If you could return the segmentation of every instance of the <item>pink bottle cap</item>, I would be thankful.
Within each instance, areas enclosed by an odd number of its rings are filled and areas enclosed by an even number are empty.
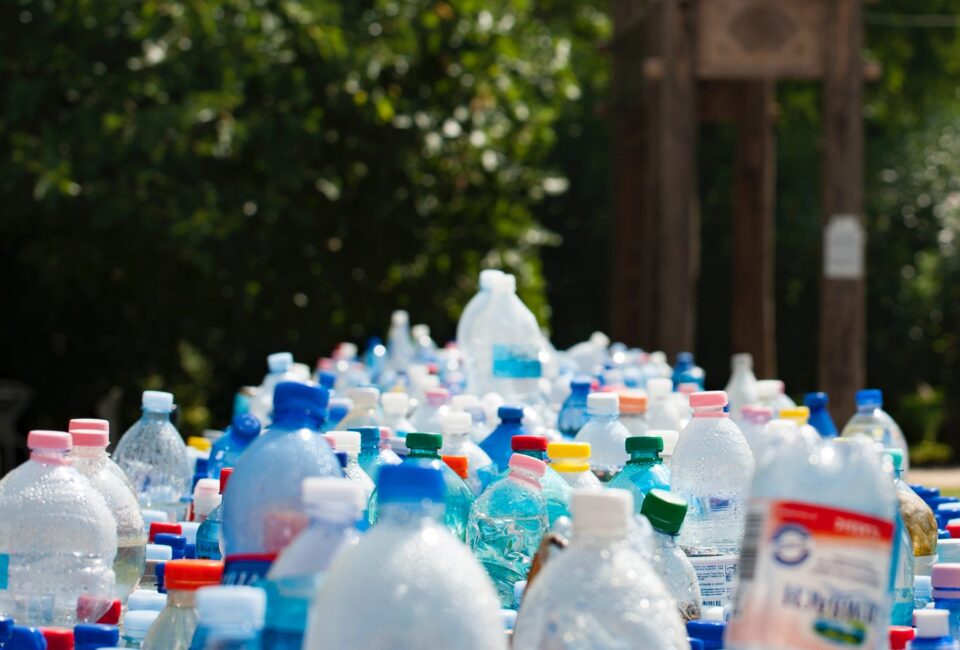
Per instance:
[[[44,430],[35,430],[29,432],[27,442],[28,448],[32,450],[44,450],[67,451],[71,449],[72,444],[71,435],[65,432]]]
[[[76,430],[83,430],[102,431],[109,434],[109,422],[103,419],[87,418],[74,418],[69,421],[68,432],[72,434]]]
[[[741,414],[743,418],[751,422],[760,423],[765,423],[773,418],[773,410],[769,407],[754,405],[746,405],[741,408]]]
[[[441,405],[446,403],[449,399],[449,392],[446,388],[432,388],[427,390],[426,393],[427,400],[430,405]]]
[[[728,401],[727,395],[725,391],[702,391],[690,395],[689,399],[690,407],[695,409],[700,408],[721,408],[727,405]]]
[[[533,474],[538,477],[542,477],[546,471],[546,463],[538,459],[521,454],[513,453],[509,460],[509,467],[512,469],[518,469]]]
[[[101,430],[87,429],[71,429],[70,434],[72,438],[73,446],[78,447],[106,447],[109,443],[109,436],[107,432]]]

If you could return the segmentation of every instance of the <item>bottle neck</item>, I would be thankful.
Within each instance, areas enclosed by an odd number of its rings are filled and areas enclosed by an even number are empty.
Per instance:
[[[677,547],[677,539],[680,533],[674,534],[654,527],[653,529],[656,541],[664,548],[673,548]]]
[[[195,590],[168,590],[167,607],[186,608],[194,609],[195,605]]]
[[[588,410],[588,416],[591,420],[603,423],[611,422],[615,421],[619,419],[619,413],[602,413],[592,412]]]
[[[380,447],[378,437],[371,440],[361,440],[361,444],[359,452],[362,455],[374,455],[378,453]]]
[[[546,462],[547,460],[546,454],[544,451],[536,450],[515,450],[514,453],[517,453]]]
[[[141,419],[145,421],[160,421],[158,422],[170,421],[170,417],[171,413],[168,411],[157,411],[144,408],[142,411],[142,415]]]
[[[857,410],[858,414],[873,415],[880,407],[877,405],[858,405]]]
[[[410,448],[408,456],[410,458],[418,458],[425,459],[437,460],[441,459],[437,451],[438,450],[417,448]]]
[[[633,465],[638,464],[654,464],[661,463],[662,459],[657,451],[648,451],[634,451],[630,453],[630,458],[627,463]]]
[[[724,412],[723,407],[703,407],[694,409],[693,416],[695,418],[725,418],[729,416]]]
[[[67,455],[67,451],[63,450],[35,449],[37,450],[31,450],[30,459],[35,462],[50,465],[69,465],[71,462]]]

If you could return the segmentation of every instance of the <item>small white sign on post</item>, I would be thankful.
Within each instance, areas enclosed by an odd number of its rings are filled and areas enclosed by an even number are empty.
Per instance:
[[[856,215],[844,214],[831,215],[828,225],[824,232],[823,269],[824,277],[831,279],[859,279],[864,277],[865,232],[860,222]]]

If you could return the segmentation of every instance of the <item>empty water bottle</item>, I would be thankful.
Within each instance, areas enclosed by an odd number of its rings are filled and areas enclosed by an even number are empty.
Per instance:
[[[569,501],[572,488],[557,472],[552,466],[547,465],[546,471],[540,481],[544,498],[546,502],[549,523],[551,527],[559,517],[569,517]],[[548,441],[545,437],[539,436],[522,435],[512,437],[512,452],[526,455],[547,462],[547,455]],[[509,469],[501,475],[506,476]]]
[[[841,433],[842,437],[847,437],[860,434],[869,436],[886,448],[899,448],[903,454],[903,471],[909,471],[909,450],[902,432],[900,428],[892,418],[882,409],[883,403],[883,392],[877,389],[863,389],[856,392],[857,413],[847,422]]]
[[[220,581],[223,573],[223,564],[217,561],[205,560],[173,560],[165,564],[164,579],[168,594],[167,604],[153,623],[142,643],[143,650],[183,650],[190,647],[198,622],[195,600],[196,591],[202,587],[217,585]]]
[[[696,365],[693,354],[689,352],[681,352],[677,354],[677,359],[674,366],[672,379],[674,387],[678,387],[682,384],[687,383],[696,383],[701,391],[705,389],[705,374],[703,369]]]
[[[490,297],[492,284],[503,275],[502,271],[495,269],[485,269],[479,273],[479,290],[470,300],[464,308],[458,322],[456,336],[458,347],[466,354],[469,343],[473,336],[472,328],[478,315],[483,309]]]
[[[742,407],[755,404],[758,400],[757,387],[757,380],[753,372],[753,358],[751,354],[745,353],[731,355],[731,375],[725,389],[729,402],[729,413],[734,421],[740,421]]]
[[[273,401],[275,388],[279,383],[287,381],[300,381],[299,377],[294,370],[294,364],[293,355],[288,352],[277,352],[267,356],[268,372],[265,376],[254,397],[249,401],[249,413],[257,418],[262,425],[267,425],[272,421]]]
[[[468,461],[468,477],[465,481],[475,495],[479,495],[488,484],[497,477],[496,467],[487,454],[475,443],[470,438],[470,433],[473,426],[473,419],[469,413],[458,411],[445,413],[441,419],[441,425],[443,440],[442,454],[454,456],[465,456]]]
[[[551,466],[573,489],[602,489],[602,484],[590,468],[590,462],[591,448],[589,443],[575,442],[552,442],[548,444],[547,455],[551,462]]]
[[[219,479],[221,470],[225,467],[234,468],[240,456],[259,435],[261,430],[261,422],[249,414],[243,414],[234,417],[226,432],[213,444],[207,467],[210,478]]]
[[[805,394],[804,399],[804,403],[810,410],[809,424],[815,428],[822,437],[827,438],[837,437],[839,434],[836,426],[829,412],[829,399],[827,393],[823,392],[813,392]]]
[[[198,625],[190,646],[190,650],[261,650],[261,631],[263,627],[266,604],[264,592],[258,588],[243,586],[208,586],[196,591],[196,606],[198,614]]]
[[[337,426],[343,430],[356,427],[379,427],[383,418],[379,406],[380,394],[377,388],[368,386],[351,389],[348,394],[353,405],[350,411]]]
[[[450,410],[449,401],[449,392],[444,388],[429,388],[425,394],[426,402],[414,414],[411,421],[415,430],[419,432],[440,433],[442,429],[442,417]]]
[[[590,392],[592,382],[589,377],[579,376],[570,380],[570,394],[563,403],[558,416],[558,428],[561,434],[572,440],[588,420],[587,409],[587,399]]]
[[[894,485],[896,490],[900,515],[909,535],[914,565],[914,574],[920,576],[929,576],[932,566],[937,560],[938,534],[937,520],[929,506],[902,480],[902,452],[898,449],[886,449],[894,466],[895,476]]]
[[[669,398],[673,387],[672,383],[669,379],[657,378],[650,378],[647,383],[648,401],[646,419],[649,430],[669,430],[678,431],[682,429],[680,415]]]
[[[531,432],[526,429],[523,424],[523,407],[515,405],[503,405],[498,408],[497,412],[500,422],[497,426],[479,445],[492,461],[499,471],[505,471],[508,467],[509,459],[512,454],[512,448],[511,441],[514,436],[521,435],[530,435]]]
[[[388,333],[387,346],[387,355],[386,368],[396,372],[405,370],[412,363],[415,353],[409,327],[409,314],[403,310],[397,310],[391,314],[391,325]]]
[[[338,648],[363,648],[367,650],[418,650],[431,647],[465,650],[501,650],[507,646],[501,629],[498,598],[485,572],[469,550],[437,523],[444,506],[444,480],[437,468],[407,461],[401,465],[382,468],[378,483],[381,521],[365,535],[355,550],[340,557],[329,572],[320,593],[312,604],[305,649]],[[375,626],[367,616],[359,616],[359,612],[375,612]]]
[[[670,480],[670,472],[663,464],[660,454],[663,449],[663,440],[658,436],[633,436],[626,439],[625,447],[630,459],[621,471],[611,479],[607,486],[628,490],[633,496],[635,510],[639,512],[646,496],[653,489],[669,490]],[[684,515],[687,507],[684,506]]]
[[[197,530],[195,551],[197,559],[221,560],[222,556],[222,540],[223,506],[222,498],[233,470],[232,468],[223,468],[220,474],[219,485],[220,502],[206,517]]]
[[[647,494],[640,511],[649,521],[654,531],[654,545],[653,564],[661,578],[675,600],[685,622],[700,618],[702,607],[702,600],[697,575],[689,559],[677,543],[677,538],[687,512],[687,504],[681,497],[660,489],[653,489]]]
[[[630,437],[630,432],[619,420],[619,395],[612,393],[591,393],[588,397],[588,421],[576,436],[575,441],[581,443],[588,443],[591,447],[590,467],[593,472],[602,482],[607,482],[623,468],[629,458],[624,446],[626,439]]]
[[[364,504],[368,501],[374,490],[374,481],[360,465],[359,460],[361,441],[361,433],[357,431],[335,431],[330,434],[334,439],[337,451],[344,451],[349,459],[346,466],[343,470],[346,477],[355,483],[360,488]],[[380,431],[375,429],[378,438]]]
[[[410,401],[409,397],[406,393],[396,392],[386,392],[381,395],[381,403],[383,415],[382,425],[390,428],[394,436],[404,438],[408,433],[416,430],[408,418],[409,406]]]
[[[749,405],[742,408],[739,426],[744,437],[751,449],[756,460],[760,461],[760,452],[765,448],[765,435],[766,425],[773,419],[773,409],[767,406]]]
[[[385,429],[381,427],[364,426],[350,429],[360,434],[360,452],[358,458],[359,465],[375,483],[381,467],[385,465],[399,464],[401,460],[389,446],[389,438],[384,437]]]
[[[85,611],[84,622],[94,622],[109,608],[115,593],[113,566],[117,550],[117,524],[105,500],[71,464],[67,455],[71,447],[71,437],[66,432],[31,431],[26,443],[31,452],[29,460],[6,475],[0,483],[0,566],[0,615],[7,615],[24,625],[73,625],[78,619],[78,598],[84,594],[91,605]]]

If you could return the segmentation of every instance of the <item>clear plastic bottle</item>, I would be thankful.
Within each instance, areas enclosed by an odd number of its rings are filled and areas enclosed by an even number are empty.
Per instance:
[[[469,413],[462,412],[448,412],[441,417],[441,425],[443,440],[442,454],[454,456],[465,456],[468,460],[468,477],[466,482],[475,495],[479,495],[487,485],[491,483],[497,476],[496,467],[492,462],[489,456],[475,443],[470,438],[470,434],[473,424],[473,420]]]
[[[334,438],[336,450],[346,452],[348,459],[347,465],[343,470],[346,477],[355,483],[361,489],[364,505],[368,502],[375,486],[373,480],[361,466],[358,461],[361,443],[361,434],[357,431],[334,431],[330,434]]]
[[[444,504],[444,480],[437,468],[406,460],[402,465],[383,468],[378,483],[382,520],[362,538],[357,548],[337,559],[311,607],[305,650],[328,648],[362,648],[366,650],[410,650],[426,648],[456,648],[460,650],[506,650],[506,640],[502,629],[497,596],[485,572],[467,548],[438,524]],[[358,613],[371,612],[376,620]]]
[[[731,356],[731,375],[725,389],[728,396],[730,414],[732,419],[738,423],[741,418],[741,411],[742,407],[755,404],[758,398],[757,393],[757,380],[753,372],[753,359],[750,353],[738,353]]]
[[[379,407],[380,394],[378,389],[374,387],[358,387],[350,390],[348,396],[351,400],[353,405],[351,411],[338,423],[338,428],[342,430],[358,427],[379,427],[383,419],[383,415]]]
[[[527,586],[514,631],[512,647],[516,650],[556,648],[647,648],[661,650],[685,650],[689,648],[685,629],[673,599],[656,572],[627,539],[633,514],[633,506],[629,493],[622,490],[609,489],[601,491],[574,491],[572,499],[574,534],[569,546],[555,558],[551,559]]]
[[[264,647],[273,650],[297,650],[303,646],[310,604],[319,592],[334,560],[343,552],[356,546],[360,538],[355,526],[367,504],[363,491],[356,483],[335,478],[307,478],[303,484],[303,497],[304,507],[310,515],[311,523],[278,557],[262,586],[267,592],[267,616],[263,638]]]
[[[411,420],[416,432],[440,433],[442,425],[441,420],[443,415],[450,410],[449,402],[450,398],[448,389],[438,387],[426,389],[426,401],[414,414]]]
[[[268,371],[261,384],[257,389],[256,394],[249,402],[249,413],[257,418],[263,426],[267,426],[272,420],[273,401],[275,388],[279,383],[287,381],[300,381],[299,376],[295,373],[293,355],[288,352],[279,352],[268,355],[267,360]]]
[[[273,559],[306,525],[307,517],[302,508],[300,493],[303,479],[312,476],[344,476],[330,446],[320,434],[328,398],[326,389],[291,382],[283,382],[277,385],[274,402],[274,421],[270,428],[254,442],[240,458],[230,480],[230,489],[224,494],[223,509],[224,556],[226,561],[225,584],[251,584],[266,574]]]
[[[500,422],[497,426],[479,445],[500,471],[505,471],[508,466],[509,459],[512,454],[511,440],[516,435],[530,435],[530,431],[525,427],[523,422],[524,412],[522,406],[516,405],[503,405],[496,409]]]
[[[546,462],[515,453],[510,459],[508,476],[490,485],[474,503],[471,509],[467,527],[467,543],[492,579],[497,590],[502,608],[513,608],[515,582],[526,579],[534,556],[548,527],[548,516],[540,482],[546,470]]]
[[[114,460],[125,472],[136,490],[142,507],[166,511],[173,521],[184,519],[185,507],[181,497],[189,495],[192,487],[193,472],[183,439],[170,420],[170,414],[174,407],[173,394],[157,391],[144,391],[142,401],[143,415],[122,437],[114,451]]]
[[[736,603],[727,632],[728,650],[776,650],[843,647],[886,648],[891,580],[891,557],[895,528],[896,500],[889,473],[872,443],[862,440],[835,442],[808,439],[797,434],[778,437],[771,457],[760,466],[752,486]]]
[[[483,309],[490,297],[490,291],[492,283],[503,276],[503,272],[497,269],[485,269],[479,273],[479,290],[470,300],[464,308],[458,322],[456,336],[457,344],[466,357],[467,347],[472,339],[472,329],[477,316]]]
[[[128,599],[126,607],[127,611],[150,610],[159,613],[166,605],[167,595],[144,589],[137,589]]]
[[[399,464],[402,460],[389,447],[389,429],[385,430],[388,436],[384,437],[384,427],[363,426],[349,429],[360,434],[360,449],[358,460],[360,466],[374,483],[381,468],[385,465]]]
[[[902,479],[902,452],[894,447],[884,451],[891,457],[895,473],[894,483],[896,490],[900,515],[910,538],[910,555],[913,559],[913,573],[918,576],[929,576],[932,566],[937,561],[938,529],[936,518],[930,508]]]
[[[759,460],[760,454],[764,446],[764,434],[766,425],[773,419],[773,409],[766,406],[748,405],[741,408],[741,417],[739,421],[739,426],[743,435],[755,456],[755,460]]]
[[[415,352],[410,332],[409,315],[405,310],[395,310],[391,316],[391,323],[387,339],[387,353],[386,368],[395,372],[404,371],[413,361]]]
[[[255,416],[248,414],[242,414],[234,417],[226,432],[213,444],[208,462],[208,473],[211,478],[219,479],[221,470],[225,467],[234,467],[240,456],[261,433],[261,423]]]
[[[0,615],[7,615],[24,625],[70,626],[78,620],[78,598],[83,594],[90,602],[89,615],[83,622],[95,622],[111,605],[115,591],[113,564],[117,549],[117,524],[105,500],[72,465],[67,455],[71,447],[71,436],[65,432],[31,431],[26,443],[31,452],[29,460],[6,475],[0,483],[0,558],[3,566],[4,589],[0,590]]]
[[[68,432],[72,435],[74,431],[85,430],[102,431],[106,433],[109,441],[110,428],[109,421],[103,419],[87,418],[74,418],[69,421],[68,428]],[[117,479],[127,487],[136,496],[137,492],[129,478],[122,468],[112,459],[108,452],[107,459],[104,465],[105,470],[115,475]]]
[[[221,470],[219,481],[219,493],[221,497],[221,501],[209,514],[200,525],[197,531],[195,551],[197,559],[221,560],[223,551],[222,529],[223,519],[223,497],[228,482],[234,469],[226,467]]]
[[[837,437],[839,433],[829,411],[829,398],[826,392],[812,392],[804,395],[804,403],[810,410],[809,424],[815,428],[822,437],[827,438]]]
[[[654,566],[676,602],[684,622],[700,618],[702,610],[702,600],[697,575],[689,559],[677,543],[677,538],[687,512],[687,502],[680,497],[663,489],[652,489],[647,495],[640,510],[653,527],[655,548],[653,558]]]
[[[547,465],[545,473],[541,479],[542,492],[546,503],[549,523],[551,527],[559,517],[569,517],[569,502],[572,489],[568,483],[562,478],[552,466]],[[547,455],[548,441],[544,436],[520,435],[512,438],[512,452],[526,455],[547,462]],[[505,476],[509,473],[509,469],[500,475]]]
[[[474,443],[479,444],[491,431],[493,428],[487,425],[485,411],[478,397],[470,394],[454,395],[451,399],[451,411],[468,413],[471,418],[470,440]]]
[[[146,559],[144,572],[140,579],[138,592],[142,590],[148,590],[156,593],[158,587],[158,582],[157,567],[163,565],[172,559],[172,547],[159,544],[147,543],[145,551]]]
[[[547,455],[551,462],[551,467],[574,489],[602,489],[602,484],[590,468],[591,447],[589,443],[573,442],[550,442],[547,448]]]
[[[907,644],[908,650],[960,650],[960,644],[957,639],[957,633],[948,622],[948,613],[940,609],[915,610],[914,619],[916,630],[915,638]]]
[[[434,363],[437,359],[437,345],[430,336],[430,329],[428,325],[424,324],[416,324],[411,328],[411,332],[414,348],[414,361],[418,363]]]
[[[123,647],[128,648],[141,648],[144,640],[149,631],[161,612],[152,610],[131,610],[126,612],[123,618],[122,635]]]
[[[652,430],[666,430],[681,431],[681,424],[680,415],[671,402],[670,397],[673,387],[672,380],[661,378],[651,378],[647,382],[648,403],[646,417],[648,428]]]
[[[903,454],[903,471],[909,471],[909,450],[901,429],[883,409],[883,393],[878,389],[863,389],[856,392],[857,413],[847,422],[840,435],[846,437],[859,434],[863,434],[872,438],[886,448],[899,448]]]
[[[733,582],[743,536],[746,501],[754,471],[754,457],[739,428],[723,412],[728,400],[723,390],[694,393],[689,400],[694,412],[688,425],[681,433],[671,463],[671,489],[689,503],[689,512],[680,536],[680,544],[691,559],[698,574],[704,605],[727,606],[732,596]]]
[[[196,601],[199,622],[189,650],[261,650],[261,632],[263,628],[266,605],[265,595],[262,589],[246,586],[209,586],[197,590]]]
[[[587,411],[587,399],[591,388],[592,382],[589,377],[577,376],[570,380],[570,394],[563,403],[558,418],[558,429],[563,436],[572,440],[588,420]]]
[[[646,496],[653,489],[669,490],[670,472],[663,464],[660,455],[663,449],[663,440],[658,436],[633,436],[626,439],[625,448],[630,458],[622,470],[609,481],[608,487],[624,489],[632,493],[636,513],[640,511]],[[684,515],[687,507],[684,506]]]
[[[165,564],[164,581],[168,596],[166,606],[152,624],[141,646],[145,650],[185,650],[190,648],[198,622],[195,601],[196,591],[202,587],[217,585],[220,581],[223,573],[223,563],[209,560],[173,560]]]
[[[629,458],[625,450],[625,440],[630,437],[630,431],[619,421],[619,396],[614,393],[591,393],[588,397],[588,421],[576,436],[575,441],[591,444],[591,470],[603,483],[609,480],[625,466]]]
[[[417,431],[409,420],[407,416],[410,406],[410,401],[409,397],[406,393],[396,392],[386,392],[381,395],[381,404],[383,415],[382,424],[389,427],[395,437],[403,438],[410,432]]]
[[[116,471],[123,472],[110,459],[106,451],[109,440],[109,431],[103,430],[73,428],[70,432],[73,446],[69,456],[74,467],[87,478],[93,488],[103,497],[115,520],[118,545],[113,567],[116,583],[115,597],[124,602],[136,588],[145,567],[145,549],[147,537],[137,498],[125,476],[122,480]]]

